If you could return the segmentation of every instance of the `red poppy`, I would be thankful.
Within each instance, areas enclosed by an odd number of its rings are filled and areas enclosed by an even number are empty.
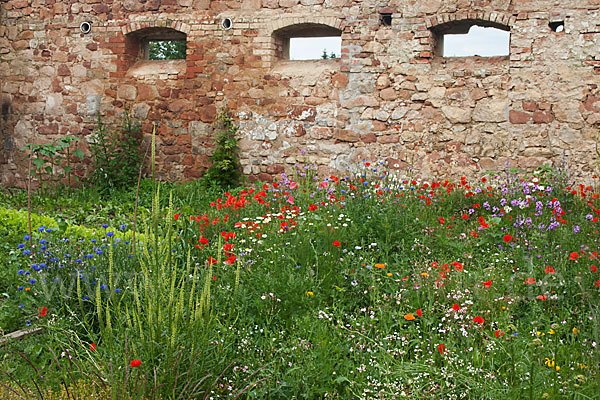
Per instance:
[[[335,240],[332,244],[333,246],[340,247],[341,245],[339,241],[337,240]]]
[[[576,260],[579,256],[580,255],[576,252],[574,252],[570,253],[569,261],[570,260]]]
[[[505,243],[508,243],[514,238],[510,235],[508,234],[504,236],[504,239]]]
[[[217,260],[211,257],[209,257],[208,262],[209,260],[209,264],[214,264],[218,261]]]
[[[547,295],[539,295],[535,298],[539,300],[546,301],[547,299]]]
[[[461,309],[461,307],[457,304],[455,303],[452,308],[453,308],[454,311],[457,311]]]
[[[132,360],[130,365],[135,368],[140,366],[141,364],[141,360],[135,359],[133,360]]]
[[[594,265],[592,265],[589,267],[590,271],[591,271],[595,273],[598,271],[597,267]]]
[[[487,280],[489,281],[482,282],[483,286],[487,287],[485,288],[490,288],[493,282],[492,280]]]
[[[422,309],[417,309],[417,310],[416,312],[419,317],[423,316],[422,315]]]
[[[235,262],[236,258],[236,256],[232,255],[228,257],[224,262],[231,265]]]
[[[495,337],[502,337],[504,334],[504,332],[500,330],[495,330]]]
[[[463,264],[459,262],[455,261],[453,262],[452,263],[452,264],[455,268],[456,271],[463,271]]]
[[[547,274],[551,274],[555,273],[555,271],[553,267],[551,266],[546,266],[545,269],[545,273]]]
[[[92,352],[96,350],[96,344],[94,343],[93,342],[90,346],[90,351],[92,351]]]
[[[482,324],[484,323],[484,319],[480,316],[478,316],[474,318],[473,321],[477,323]]]
[[[39,314],[38,312],[38,317],[45,317],[47,313],[47,309],[44,305],[44,307],[38,308]]]
[[[174,217],[175,220],[177,221],[179,217],[179,214],[175,214]]]
[[[441,355],[444,355],[445,351],[446,351],[445,346],[442,342],[440,345],[439,343],[438,349]]]
[[[208,239],[204,237],[202,237],[197,241],[200,243],[204,245],[208,244]]]
[[[445,221],[444,218],[440,217],[439,219],[439,223],[443,225],[444,223],[445,225]]]
[[[536,283],[535,279],[531,277],[530,277],[526,279],[525,282],[526,283],[531,285]]]

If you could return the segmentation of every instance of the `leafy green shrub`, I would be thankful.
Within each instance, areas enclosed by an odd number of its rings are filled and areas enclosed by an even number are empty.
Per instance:
[[[71,155],[76,155],[81,161],[84,157],[84,152],[80,149],[75,149],[71,154],[71,144],[81,139],[67,135],[51,143],[37,144],[28,144],[21,149],[21,151],[30,150],[26,157],[31,159],[33,166],[30,174],[38,176],[40,187],[43,192],[51,192],[56,193],[57,187],[66,177],[67,185],[70,189],[71,183],[71,173],[72,169],[71,162]],[[54,170],[58,167],[59,171]]]
[[[239,128],[233,124],[232,118],[228,115],[227,110],[223,110],[217,115],[216,125],[217,131],[215,143],[216,147],[214,153],[210,158],[213,163],[206,173],[205,178],[212,186],[216,186],[224,188],[229,187],[234,187],[239,184],[241,176],[241,168],[238,151],[238,140],[235,136]]]
[[[123,188],[136,182],[140,165],[143,159],[140,149],[142,138],[140,126],[126,111],[122,118],[120,130],[112,130],[104,124],[99,116],[96,130],[91,135],[90,147],[94,169],[92,176],[92,182],[104,191],[114,188]]]

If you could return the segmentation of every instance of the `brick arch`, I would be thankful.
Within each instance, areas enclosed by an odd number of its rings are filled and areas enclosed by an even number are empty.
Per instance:
[[[334,17],[309,17],[307,16],[299,17],[285,16],[287,17],[282,17],[271,23],[269,27],[270,35],[281,29],[289,26],[305,24],[312,24],[325,25],[334,28],[338,30],[343,31],[344,25],[344,21],[338,18]]]
[[[489,23],[491,25],[501,25],[510,28],[517,19],[513,16],[509,14],[495,12],[458,12],[454,13],[447,13],[439,14],[425,18],[425,25],[427,29],[434,29],[439,26],[456,21],[458,22],[468,20],[480,21]]]
[[[188,35],[191,29],[190,25],[180,21],[158,20],[153,21],[147,21],[133,22],[129,24],[125,25],[121,28],[122,33],[125,35],[144,29],[151,28],[167,28],[182,32]]]

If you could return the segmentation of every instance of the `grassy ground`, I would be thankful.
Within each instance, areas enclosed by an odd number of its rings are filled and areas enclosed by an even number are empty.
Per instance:
[[[1,293],[0,325],[6,332],[29,325],[44,327],[42,335],[6,345],[3,382],[20,382],[35,394],[35,383],[57,389],[83,380],[83,389],[111,398],[370,398],[591,399],[600,392],[599,307],[600,197],[593,187],[573,185],[557,170],[534,176],[487,176],[474,183],[459,177],[450,182],[391,176],[384,166],[364,165],[358,175],[315,178],[310,168],[300,168],[291,176],[282,175],[278,182],[221,193],[207,190],[199,183],[161,187],[156,196],[149,181],[143,187],[135,247],[133,233],[133,191],[116,193],[107,202],[91,191],[81,191],[61,199],[36,198],[33,209],[52,220],[35,219],[32,242],[23,238],[29,234],[23,213],[5,212],[0,227],[6,238],[0,249]],[[17,194],[2,199],[4,210],[22,209],[25,197]]]

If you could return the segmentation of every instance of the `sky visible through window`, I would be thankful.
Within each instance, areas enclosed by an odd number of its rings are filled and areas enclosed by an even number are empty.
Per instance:
[[[494,28],[489,28],[477,26],[472,26],[467,34],[448,34],[444,35],[444,42],[443,57],[457,57],[472,56],[476,55],[485,57],[492,56],[502,56],[509,55],[509,46],[510,32]]]
[[[335,54],[335,58],[340,58],[341,52],[341,37],[320,37],[298,38],[290,38],[290,60],[307,60],[322,59],[323,50],[325,49],[328,55]]]

